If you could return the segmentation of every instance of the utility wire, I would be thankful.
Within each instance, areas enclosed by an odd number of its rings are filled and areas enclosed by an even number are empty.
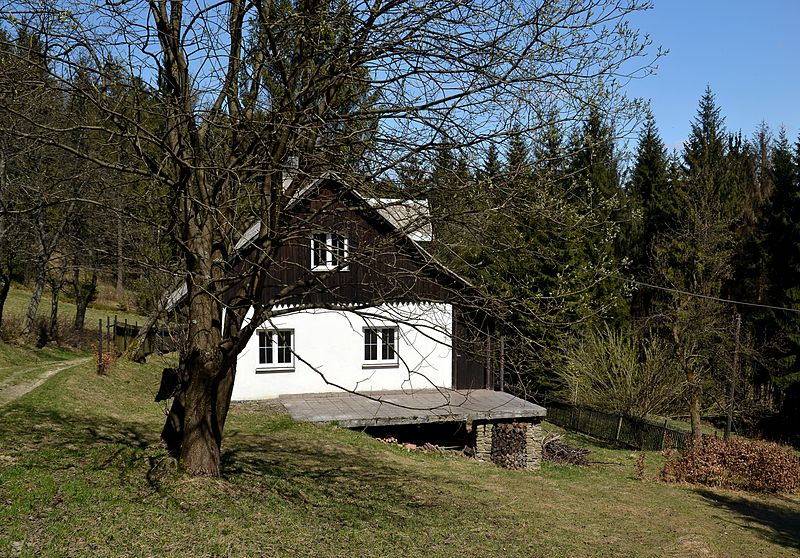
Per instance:
[[[621,276],[599,272],[600,274],[610,278],[657,290],[689,296],[724,303],[759,308],[769,309],[800,314],[800,309],[741,301],[711,296],[659,285],[652,284]]]

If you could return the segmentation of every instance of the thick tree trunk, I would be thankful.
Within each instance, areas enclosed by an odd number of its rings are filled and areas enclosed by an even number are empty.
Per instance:
[[[72,283],[76,301],[76,313],[74,323],[74,328],[81,331],[84,327],[86,311],[89,303],[94,297],[97,289],[97,273],[93,270],[90,282],[86,284],[81,284],[79,269],[76,264]]]
[[[217,359],[212,359],[205,355],[194,354],[194,362],[188,367],[191,371],[190,378],[184,396],[184,416],[180,454],[180,461],[190,474],[198,476],[220,476],[220,444],[216,435],[215,414],[216,384],[215,380]]]
[[[27,310],[21,333],[22,336],[27,336],[31,331],[36,316],[43,292],[46,280],[46,275],[45,264],[42,264],[38,271],[33,291]]]
[[[172,402],[161,436],[168,449],[174,456],[179,457],[182,464],[191,474],[201,476],[218,476],[220,472],[220,459],[224,428],[230,405],[230,401],[235,375],[235,362],[223,372],[217,367],[214,374],[205,374],[199,369],[204,366],[214,366],[212,362],[202,363],[188,359],[185,363],[201,373],[190,374],[187,382],[183,370],[179,373],[181,377],[181,383]]]
[[[702,433],[701,428],[701,387],[699,384],[699,379],[694,369],[689,364],[686,368],[686,377],[689,389],[689,406],[691,430],[692,439],[693,443],[698,444],[701,442]]]
[[[10,274],[0,274],[0,327],[2,327],[3,314],[5,301],[6,301],[10,290],[11,279]]]
[[[228,369],[221,346],[221,306],[218,299],[203,285],[196,285],[190,282],[188,286],[188,336],[186,349],[182,351],[179,368],[181,380],[162,434],[165,442],[172,452],[179,456],[180,462],[190,474],[200,476],[218,476],[220,472],[220,453],[224,423],[230,393],[227,376],[233,373]],[[201,269],[193,277],[208,277],[210,273],[202,273],[202,266],[210,262],[195,261]],[[223,416],[220,421],[220,410]]]

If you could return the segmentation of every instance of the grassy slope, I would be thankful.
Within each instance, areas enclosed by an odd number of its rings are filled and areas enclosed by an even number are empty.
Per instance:
[[[538,473],[508,471],[462,458],[413,453],[384,445],[360,433],[334,428],[295,423],[281,415],[268,415],[242,406],[232,410],[224,453],[225,479],[213,480],[184,478],[156,443],[164,411],[152,401],[162,362],[139,366],[121,362],[107,378],[95,375],[91,365],[64,371],[8,407],[0,409],[0,556],[459,556],[734,556],[796,556],[800,551],[800,499],[765,497],[634,480],[631,452],[592,446],[594,459],[604,463],[585,468],[546,466]],[[649,456],[650,475],[655,475],[657,456]]]
[[[86,311],[85,328],[96,331],[98,326],[98,320],[109,318],[113,321],[115,314],[120,322],[128,319],[129,324],[142,323],[146,318],[137,314],[116,309],[115,303],[112,299],[108,287],[103,285],[101,291],[102,296],[90,304]],[[4,318],[15,319],[21,321],[25,314],[31,297],[31,290],[13,283],[4,307]],[[74,303],[69,300],[68,294],[63,294],[59,301],[59,315],[60,319],[70,324],[74,321],[76,307]],[[46,289],[42,297],[37,313],[39,317],[49,317],[51,306],[51,298],[50,291]]]

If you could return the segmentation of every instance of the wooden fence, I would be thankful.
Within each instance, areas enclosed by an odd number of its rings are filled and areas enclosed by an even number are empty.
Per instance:
[[[609,413],[585,407],[575,406],[561,401],[551,400],[547,404],[547,421],[567,429],[581,432],[602,440],[646,451],[658,451],[671,448],[681,451],[690,442],[690,433],[667,427],[667,420],[662,424]]]
[[[105,321],[99,319],[98,336],[98,352],[114,353],[119,355],[125,352],[132,341],[139,335],[140,327],[137,322],[130,324],[127,319],[118,320],[116,316],[112,317],[108,316]],[[165,328],[157,328],[150,332],[144,340],[144,354],[165,353],[177,350],[179,333]]]

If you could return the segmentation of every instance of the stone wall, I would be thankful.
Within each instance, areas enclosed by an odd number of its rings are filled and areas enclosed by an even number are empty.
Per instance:
[[[541,443],[542,439],[541,427],[537,421],[522,422],[512,421],[500,422],[476,422],[472,424],[471,431],[475,456],[479,460],[490,461],[507,468],[516,469],[538,469],[540,465],[542,449]]]

